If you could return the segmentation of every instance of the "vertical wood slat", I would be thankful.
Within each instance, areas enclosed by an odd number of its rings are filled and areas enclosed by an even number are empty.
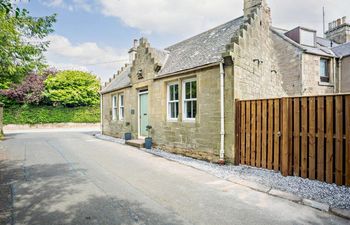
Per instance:
[[[251,109],[251,103],[252,102],[248,101],[246,103],[246,164],[249,165],[250,165],[250,161],[251,153],[250,155],[251,145]]]
[[[261,117],[262,119],[261,110],[261,101],[258,101],[257,104],[257,129],[256,146],[256,165],[257,167],[261,167],[261,136],[262,130]]]
[[[261,163],[263,168],[267,168],[267,100],[263,100],[262,103],[262,144],[261,157],[262,163]]]
[[[326,182],[329,183],[333,183],[333,121],[334,118],[333,113],[333,96],[328,96],[330,97],[326,97],[326,132],[327,130],[326,137]]]
[[[317,136],[318,134],[317,143],[317,180],[324,181],[325,176],[324,175],[324,171],[325,165],[324,163],[325,147],[324,143],[325,139],[325,131],[324,124],[325,116],[324,101],[324,97],[318,97],[317,100]]]
[[[307,153],[308,129],[308,109],[307,105],[308,103],[308,99],[307,97],[303,97],[302,99],[301,106],[301,116],[302,120],[301,129],[302,133],[301,144],[301,175],[303,178],[307,178]]]
[[[336,108],[335,123],[336,139],[335,160],[335,181],[337,185],[342,185],[343,183],[343,132],[343,96],[336,96],[335,99]]]
[[[246,125],[245,116],[246,115],[245,108],[245,103],[243,100],[240,105],[241,105],[241,124],[240,135],[241,139],[240,146],[241,147],[240,152],[241,150],[240,157],[240,162],[241,164],[245,164],[245,131],[245,123]]]
[[[281,172],[283,176],[287,176],[289,171],[288,166],[289,168],[289,160],[288,162],[289,156],[289,142],[288,144],[289,138],[289,112],[289,101],[291,101],[287,98],[283,98],[282,101],[282,140],[281,159]]]
[[[346,132],[345,153],[346,151],[345,156],[345,185],[346,185],[350,186],[350,96],[346,96],[345,99],[345,119],[346,117],[345,126]]]
[[[236,105],[237,111],[236,118],[237,124],[236,145],[240,153],[245,156],[241,161],[245,161],[244,164],[272,169],[281,171],[283,175],[289,175],[293,173],[297,176],[344,185],[350,186],[350,95],[334,95],[332,96],[302,97],[289,98],[289,102],[286,107],[284,104],[285,98],[270,100],[256,100],[240,102]],[[277,138],[280,131],[283,138]]]
[[[300,176],[300,98],[294,98],[294,122],[294,140],[293,138],[294,146],[293,152],[294,156],[294,176]]]
[[[275,99],[277,100],[274,100],[274,146],[273,150],[274,158],[273,164],[275,172],[279,171],[279,163],[280,163],[279,159],[280,155],[279,156],[280,151],[280,147],[279,149],[280,143],[279,144],[280,136],[280,109],[279,104],[280,100],[279,99]],[[287,112],[288,114],[288,111]]]
[[[288,109],[289,117],[289,125],[288,123],[289,129],[288,134],[289,150],[288,148],[289,154],[288,158],[289,162],[289,168],[288,175],[292,176],[293,174],[293,102],[290,98],[289,101],[289,111]]]
[[[236,100],[235,103],[235,150],[234,148],[235,159],[234,163],[235,165],[239,165],[240,163],[240,154],[241,150],[240,143],[240,133],[241,129],[240,124],[241,124],[240,115],[241,115],[240,106],[241,105],[240,101]]]
[[[308,159],[309,163],[308,174],[309,179],[315,179],[316,177],[316,126],[315,122],[316,118],[316,114],[315,97],[310,97],[309,100],[309,113],[308,111],[309,117],[309,132],[308,130],[309,136],[309,150]]]
[[[251,110],[251,165],[254,166],[256,165],[256,160],[255,162],[256,154],[256,101],[252,101]]]
[[[274,113],[273,106],[273,100],[268,100],[268,143],[267,160],[267,168],[271,170],[273,168],[272,164],[273,156],[273,121],[274,123],[273,116],[273,111]]]

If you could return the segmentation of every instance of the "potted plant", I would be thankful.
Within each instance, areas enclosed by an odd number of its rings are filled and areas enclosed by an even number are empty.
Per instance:
[[[148,137],[146,138],[145,139],[145,148],[148,149],[152,149],[152,139],[150,133],[151,135],[152,126],[148,125],[147,124],[146,129],[148,133]]]
[[[126,141],[133,139],[132,138],[132,133],[130,132],[126,132],[124,135],[125,142]],[[126,122],[126,126],[130,126],[130,123],[128,122]]]

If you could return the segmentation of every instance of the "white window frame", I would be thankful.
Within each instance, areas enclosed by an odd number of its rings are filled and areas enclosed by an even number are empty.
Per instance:
[[[123,121],[125,117],[125,97],[123,93],[122,93],[118,95],[120,96],[118,98],[119,104],[118,102],[119,109],[119,113],[118,117],[120,121]],[[123,97],[123,101],[121,100]]]
[[[321,58],[320,61],[320,76],[321,82],[328,83],[330,83],[330,72],[331,74],[330,67],[330,63],[331,61],[329,59],[325,58]],[[324,71],[325,73],[325,77],[322,73],[321,66],[322,62],[323,62],[327,63],[325,65],[325,69],[324,67],[325,71]],[[329,80],[327,81],[322,81],[322,77],[324,80],[325,78]]]
[[[187,105],[185,104],[189,101],[195,101],[196,103],[196,110],[197,108],[196,117],[198,113],[197,101],[198,93],[198,83],[196,78],[192,78],[190,79],[183,80],[182,85],[182,102],[183,106],[182,109],[183,117],[183,121],[188,122],[195,122],[196,118],[197,117],[192,118],[188,118],[187,116],[186,109]],[[186,83],[192,82],[195,81],[196,81],[196,98],[194,98],[186,99]]]
[[[178,115],[176,118],[172,118],[171,115],[171,109],[170,104],[173,103],[178,103],[178,111],[179,109],[179,99],[180,95],[179,90],[179,83],[177,82],[170,82],[172,83],[168,83],[167,88],[167,120],[170,121],[178,121],[179,114],[179,112],[177,113]],[[170,87],[175,85],[178,85],[178,99],[176,100],[170,100]]]
[[[118,108],[118,104],[117,106],[118,102],[117,95],[113,95],[112,98],[112,119],[113,121],[117,120]]]

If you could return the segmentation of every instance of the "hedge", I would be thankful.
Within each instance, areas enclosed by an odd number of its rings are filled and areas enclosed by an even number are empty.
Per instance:
[[[47,106],[17,105],[19,106],[10,106],[4,108],[4,124],[36,124],[59,123],[70,123],[68,122],[77,123],[96,123],[100,122],[100,105],[95,106],[75,107],[72,108],[60,106],[59,107]]]

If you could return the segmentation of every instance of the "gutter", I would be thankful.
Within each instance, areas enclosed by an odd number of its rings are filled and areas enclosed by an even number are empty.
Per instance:
[[[224,60],[222,59],[220,63],[220,114],[221,112],[220,120],[221,128],[220,135],[221,139],[220,146],[220,157],[219,164],[224,164],[225,162],[225,151],[224,147],[225,141],[225,126],[224,128],[225,122],[225,117],[224,119],[225,114],[224,102],[224,79],[225,75],[224,68]]]
[[[213,63],[212,63],[196,67],[188,69],[182,70],[175,72],[162,75],[153,77],[153,80],[157,80],[166,78],[182,74],[187,73],[188,73],[202,69],[208,68],[219,65],[221,63],[219,62],[215,62]]]

